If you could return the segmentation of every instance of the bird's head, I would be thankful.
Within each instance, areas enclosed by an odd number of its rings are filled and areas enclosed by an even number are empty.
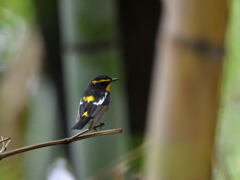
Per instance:
[[[109,92],[111,87],[111,83],[118,80],[118,78],[112,78],[108,76],[104,75],[100,75],[94,78],[94,79],[90,81],[89,86],[90,87],[92,88],[103,89]]]

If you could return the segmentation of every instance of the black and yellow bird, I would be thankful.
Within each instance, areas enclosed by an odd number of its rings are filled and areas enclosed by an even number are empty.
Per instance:
[[[112,78],[105,75],[100,75],[91,80],[88,87],[88,88],[84,93],[82,98],[81,98],[76,120],[76,124],[71,128],[74,129],[82,129],[85,125],[89,123],[89,130],[91,130],[98,125],[102,124],[100,120],[104,113],[105,112],[107,111],[111,101],[110,91],[111,85],[111,83],[119,79],[117,78]]]

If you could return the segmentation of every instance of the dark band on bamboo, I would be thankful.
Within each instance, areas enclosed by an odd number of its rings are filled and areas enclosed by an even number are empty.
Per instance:
[[[225,55],[224,51],[224,47],[220,46],[222,45],[215,44],[211,42],[210,41],[203,38],[189,39],[191,38],[180,38],[179,35],[176,39],[175,37],[175,41],[177,45],[183,47],[196,53],[200,55],[206,56],[208,58],[219,59],[219,60],[223,59],[224,55]]]

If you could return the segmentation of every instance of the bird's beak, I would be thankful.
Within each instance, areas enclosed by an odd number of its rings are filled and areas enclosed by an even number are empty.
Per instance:
[[[117,81],[119,79],[117,78],[112,78],[112,82]]]

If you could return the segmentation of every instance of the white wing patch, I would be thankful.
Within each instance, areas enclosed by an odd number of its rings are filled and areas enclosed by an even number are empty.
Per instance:
[[[82,99],[81,101],[80,99],[80,105],[84,104],[83,103]]]
[[[80,120],[80,116],[79,111],[80,107],[83,103],[83,101],[81,99],[80,102],[77,112],[76,122],[78,122]]]
[[[103,98],[102,98],[97,102],[93,102],[94,105],[99,105],[103,104],[103,103],[105,100],[108,94],[106,91],[105,94]]]

